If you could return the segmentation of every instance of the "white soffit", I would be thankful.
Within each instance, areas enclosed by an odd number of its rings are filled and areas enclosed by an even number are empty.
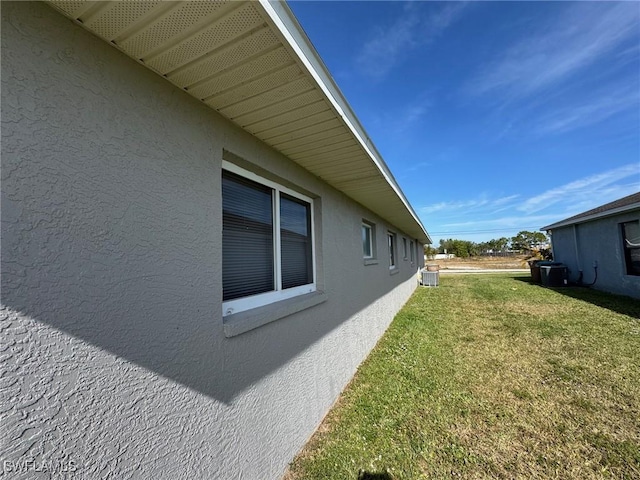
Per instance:
[[[50,0],[50,4],[65,15],[218,112],[230,120],[411,236],[424,243],[431,241],[420,221],[304,33],[285,3],[266,1],[115,1],[111,2]]]

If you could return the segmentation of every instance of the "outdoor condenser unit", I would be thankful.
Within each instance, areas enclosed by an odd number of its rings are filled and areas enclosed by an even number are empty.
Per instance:
[[[540,267],[541,273],[541,282],[543,286],[550,287],[562,287],[568,285],[568,273],[566,265],[558,264],[560,265],[545,265]]]
[[[427,271],[425,268],[422,272],[422,282],[421,282],[423,286],[438,286],[439,282],[439,271]]]

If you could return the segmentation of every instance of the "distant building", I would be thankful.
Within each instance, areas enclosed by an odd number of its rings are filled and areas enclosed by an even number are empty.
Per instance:
[[[640,192],[639,192],[541,228],[549,233],[551,237],[554,259],[568,266],[570,281],[581,284],[593,284],[594,288],[614,293],[640,298]]]

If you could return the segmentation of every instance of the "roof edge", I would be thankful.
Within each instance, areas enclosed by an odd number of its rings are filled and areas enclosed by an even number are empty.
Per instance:
[[[303,64],[354,136],[367,153],[384,178],[394,191],[421,230],[428,243],[432,243],[431,237],[405,196],[391,172],[348,103],[304,31],[291,10],[285,2],[277,0],[258,0],[269,17],[294,50]]]
[[[573,220],[569,219],[563,220],[541,228],[540,231],[548,231],[557,228],[579,224],[614,215],[637,209],[640,209],[640,202],[635,202],[635,203],[605,211],[596,213],[582,217]]]

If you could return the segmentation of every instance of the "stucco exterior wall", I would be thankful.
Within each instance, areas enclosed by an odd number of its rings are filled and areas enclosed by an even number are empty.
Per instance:
[[[417,266],[399,257],[399,273],[390,276],[386,253],[386,223],[162,79],[41,3],[2,3],[2,308],[0,318],[0,478],[61,478],[56,474],[34,471],[34,467],[72,470],[69,478],[278,478],[312,432],[415,287]],[[318,203],[316,240],[319,283],[328,298],[323,303],[229,339],[224,334],[222,314],[221,197],[221,163],[224,149],[314,195]],[[376,222],[379,263],[365,266],[362,258],[361,219]]]
[[[595,280],[594,262],[597,262],[597,279],[593,288],[614,293],[640,298],[640,277],[626,274],[625,262],[620,224],[628,221],[637,220],[640,216],[640,211],[636,211],[604,218],[576,225],[558,228],[552,231],[552,239],[554,259],[567,265],[569,270],[569,280],[577,283],[582,270],[582,283],[589,284]]]

